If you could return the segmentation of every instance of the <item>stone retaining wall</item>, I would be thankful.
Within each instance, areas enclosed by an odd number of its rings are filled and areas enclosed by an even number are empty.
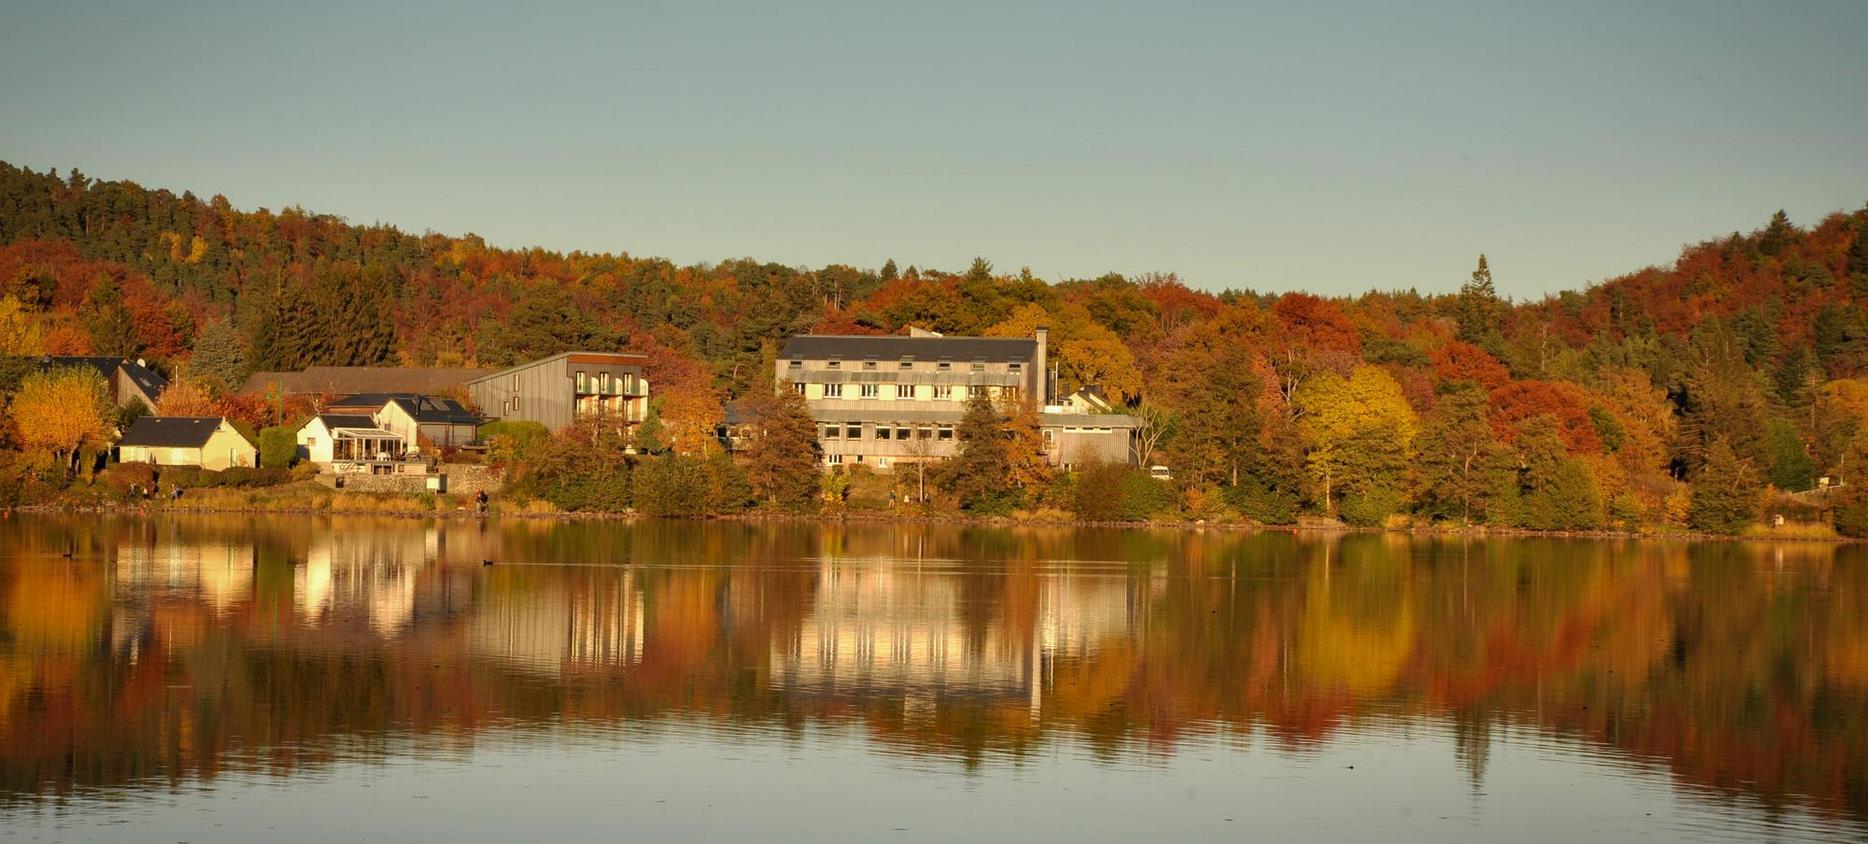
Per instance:
[[[343,489],[352,491],[414,493],[426,492],[429,475],[421,474],[377,475],[373,474],[347,474],[339,476],[327,474],[321,476],[320,480],[330,485],[340,476]],[[472,496],[483,489],[490,495],[497,494],[503,486],[503,477],[488,466],[473,464],[441,464],[439,472],[447,475],[448,494]]]

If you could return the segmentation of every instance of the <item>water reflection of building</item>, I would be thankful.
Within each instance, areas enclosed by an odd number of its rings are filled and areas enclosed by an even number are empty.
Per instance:
[[[235,604],[251,598],[256,547],[248,542],[203,541],[183,542],[172,539],[168,541],[122,542],[117,546],[114,576],[119,594],[173,594],[177,596],[198,598],[217,613],[225,613]]]
[[[526,583],[531,589],[503,582],[488,586],[493,593],[475,611],[467,636],[472,652],[527,671],[552,675],[619,668],[641,662],[644,638],[643,597],[632,570],[598,570],[591,576]]]
[[[374,631],[387,636],[406,627],[414,617],[418,593],[418,579],[423,570],[438,558],[438,531],[432,526],[424,531],[375,531],[329,532],[314,536],[303,565],[295,568],[293,599],[295,612],[307,623],[332,623],[361,619]]]
[[[1040,706],[1050,664],[1060,656],[1082,656],[1113,640],[1133,635],[1146,611],[1146,594],[1159,589],[1159,579],[1136,580],[1125,575],[1031,575],[1037,583],[1036,612],[1025,624],[1009,622],[1005,605],[984,623],[966,605],[963,576],[948,568],[927,571],[915,561],[887,559],[856,561],[845,559],[822,563],[816,605],[792,642],[779,645],[772,656],[774,681],[801,693],[898,692],[911,700],[953,694],[1026,700],[1034,713]]]

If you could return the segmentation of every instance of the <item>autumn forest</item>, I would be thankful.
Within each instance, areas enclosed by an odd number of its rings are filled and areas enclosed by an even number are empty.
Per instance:
[[[1136,447],[1140,464],[1168,466],[1174,480],[1150,495],[1142,518],[1241,520],[1277,525],[1327,517],[1358,525],[1467,524],[1529,529],[1754,532],[1777,519],[1852,536],[1868,533],[1868,509],[1850,491],[1868,444],[1868,207],[1800,225],[1764,208],[1758,228],[1687,245],[1676,261],[1531,302],[1501,298],[1479,243],[1470,274],[1431,291],[1375,289],[1354,298],[1191,288],[1170,273],[1046,281],[978,258],[965,268],[835,265],[811,269],[740,259],[682,267],[658,258],[491,247],[474,235],[413,234],[302,210],[235,210],[227,200],[0,164],[0,354],[21,358],[57,353],[135,356],[255,427],[279,423],[261,398],[238,392],[248,373],[318,364],[499,367],[573,348],[616,348],[647,354],[659,418],[685,451],[705,451],[729,401],[771,394],[772,359],[782,338],[799,333],[886,334],[917,327],[953,334],[1023,336],[1045,325],[1064,389],[1093,385],[1147,422]],[[1080,478],[1040,476],[1018,491],[1021,508],[1069,510]],[[13,455],[26,450],[11,412],[2,439]]]

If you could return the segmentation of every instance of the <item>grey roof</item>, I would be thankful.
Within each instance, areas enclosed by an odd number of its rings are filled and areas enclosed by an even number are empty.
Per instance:
[[[897,361],[904,356],[911,356],[918,361],[936,361],[944,358],[957,362],[979,360],[990,362],[1032,361],[1038,344],[1034,338],[938,337],[836,335],[799,335],[789,338],[779,354],[779,358],[827,359],[834,356],[846,361],[858,361],[871,357],[881,361]]]
[[[374,429],[378,426],[371,417],[365,415],[349,414],[319,414],[316,418],[324,423],[327,429],[334,430],[339,428],[368,429]]]
[[[562,352],[542,358],[522,363],[492,372],[480,371],[470,381],[478,382],[523,371],[546,364],[566,359],[574,355],[601,355],[634,358],[632,360],[618,364],[625,366],[644,366],[647,362],[646,355],[633,352],[577,350]]]
[[[110,356],[69,356],[47,355],[40,358],[41,365],[48,368],[56,366],[87,366],[93,368],[108,381],[113,383],[119,369],[151,399],[157,399],[168,384],[167,380],[144,365],[130,359]]]
[[[404,396],[391,398],[390,402],[398,405],[420,424],[477,424],[481,419],[456,401],[423,396]]]
[[[197,448],[204,446],[218,429],[223,421],[221,417],[167,417],[143,416],[134,420],[119,442],[120,446]]]
[[[311,366],[301,371],[265,371],[251,374],[241,389],[245,393],[262,393],[276,385],[287,395],[383,393],[388,394],[436,394],[459,388],[488,371],[480,369],[457,368]]]

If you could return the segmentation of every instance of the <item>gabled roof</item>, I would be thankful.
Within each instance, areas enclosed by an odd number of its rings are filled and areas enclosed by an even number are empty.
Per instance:
[[[353,414],[327,414],[318,414],[316,419],[324,424],[328,430],[335,430],[341,428],[364,429],[373,429],[377,427],[375,421],[367,415]]]
[[[328,403],[326,407],[335,408],[360,408],[365,407],[379,409],[394,400],[399,399],[416,397],[416,394],[395,392],[378,392],[374,393],[360,393],[343,396]]]
[[[576,361],[596,365],[606,365],[641,366],[647,363],[646,355],[628,352],[568,351],[491,372],[482,372],[468,383],[474,383],[512,374],[546,364],[570,358],[588,357],[594,360]],[[612,358],[617,360],[611,361],[600,361],[593,358]]]
[[[204,446],[224,422],[222,417],[167,417],[143,416],[134,420],[119,442],[119,446],[197,448]]]
[[[423,396],[393,397],[387,403],[398,405],[418,423],[425,424],[477,424],[481,419],[456,401]]]
[[[799,335],[789,338],[778,355],[782,360],[795,358],[818,360],[838,357],[845,361],[859,361],[873,357],[880,363],[899,360],[906,355],[919,362],[947,360],[955,362],[982,360],[989,362],[1030,362],[1035,356],[1038,342],[1033,338],[828,335]]]
[[[256,372],[249,377],[241,389],[248,393],[263,393],[276,384],[286,395],[383,393],[388,394],[435,394],[461,387],[488,371],[480,369],[454,368],[311,366],[301,371]]]
[[[119,369],[151,399],[157,399],[168,384],[167,380],[139,362],[120,357],[106,356],[69,356],[47,355],[40,358],[41,366],[48,368],[59,366],[87,366],[94,369],[109,382],[113,382]]]

